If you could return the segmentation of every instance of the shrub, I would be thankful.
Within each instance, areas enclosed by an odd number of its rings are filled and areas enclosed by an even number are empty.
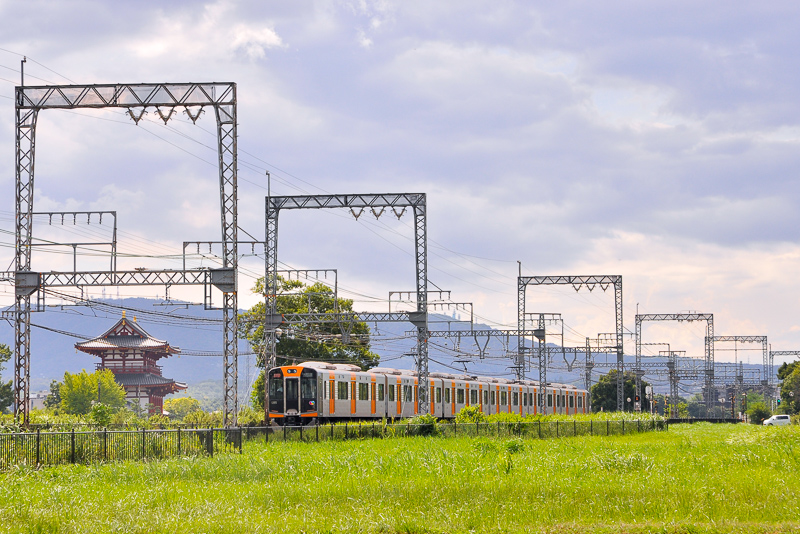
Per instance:
[[[107,427],[111,421],[113,413],[113,409],[109,406],[102,403],[97,402],[92,405],[88,418],[90,422],[99,427]]]
[[[456,416],[455,421],[457,424],[470,423],[475,423],[484,422],[486,419],[486,415],[476,406],[466,406],[459,411]]]
[[[427,436],[440,435],[440,431],[436,417],[430,414],[424,414],[413,418],[409,422],[412,433],[416,435]]]
[[[747,411],[748,418],[752,424],[760,425],[768,418],[772,415],[771,412],[764,402],[758,402],[757,403],[753,403]]]

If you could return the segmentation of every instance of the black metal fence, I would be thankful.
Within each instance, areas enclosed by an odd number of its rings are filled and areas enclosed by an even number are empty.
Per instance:
[[[435,424],[417,423],[410,421],[397,423],[369,422],[358,422],[306,427],[298,426],[270,427],[263,437],[264,441],[301,441],[305,442],[339,440],[396,437],[429,436],[456,437],[460,436],[515,437],[535,439],[581,436],[601,436],[626,435],[635,433],[669,429],[665,420],[642,420],[570,421],[503,422],[487,422],[471,423],[439,422]],[[264,428],[248,430],[263,432]],[[245,439],[251,439],[245,434]]]
[[[108,461],[158,459],[179,456],[211,455],[222,450],[242,450],[242,428],[235,429],[115,430],[58,432],[37,432],[0,434],[0,470],[13,465],[53,465],[73,463],[87,464]]]
[[[452,422],[425,423],[403,422],[398,423],[370,422],[355,422],[316,426],[250,427],[222,429],[115,430],[55,432],[35,432],[0,434],[0,470],[16,465],[39,466],[65,464],[87,464],[112,461],[158,459],[173,457],[206,455],[211,456],[219,452],[242,452],[243,442],[261,440],[265,442],[313,442],[338,440],[425,436],[455,437],[460,436],[514,437],[537,439],[592,435],[609,436],[668,429],[667,422],[651,420],[641,421],[610,420],[606,421],[560,421],[456,423]]]

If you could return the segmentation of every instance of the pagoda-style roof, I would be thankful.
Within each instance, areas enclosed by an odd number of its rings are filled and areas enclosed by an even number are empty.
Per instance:
[[[150,373],[121,373],[115,375],[115,381],[120,385],[124,387],[145,386],[164,386],[173,385],[178,389],[186,389],[186,384],[180,383],[174,380]]]
[[[138,350],[161,353],[165,356],[172,354],[180,353],[180,348],[171,346],[168,342],[154,338],[149,334],[135,321],[128,320],[124,315],[117,323],[104,333],[96,338],[74,344],[77,349],[83,352],[95,354],[117,349],[128,350]]]

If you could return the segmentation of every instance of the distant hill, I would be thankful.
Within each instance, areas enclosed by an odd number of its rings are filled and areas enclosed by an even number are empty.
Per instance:
[[[184,354],[161,360],[164,376],[189,384],[188,395],[198,398],[209,410],[222,405],[222,327],[220,311],[142,298],[94,300],[91,306],[48,307],[46,312],[32,314],[31,379],[32,391],[46,390],[52,380],[61,380],[65,371],[93,370],[100,359],[75,351],[74,344],[78,341],[100,335],[113,325],[126,308],[128,318],[137,317],[137,322],[151,335],[181,348]],[[513,354],[516,350],[517,338],[509,337],[476,338],[465,333],[459,337],[457,333],[470,329],[470,324],[445,315],[431,314],[430,330],[450,330],[455,333],[448,338],[434,337],[429,338],[429,370],[462,373],[486,376],[513,377]],[[416,340],[413,326],[408,323],[369,323],[373,351],[381,356],[381,366],[414,369]],[[583,385],[582,355],[574,362],[567,356],[567,361],[575,366],[569,371],[562,355],[556,355],[548,372],[548,381]],[[249,354],[248,343],[241,341],[239,365],[240,402],[246,403],[249,398],[249,388],[259,371],[255,366],[255,356]],[[0,322],[0,342],[13,347],[13,325]],[[665,392],[669,388],[666,380],[651,380],[657,392]],[[615,355],[595,355],[597,363],[614,363]],[[593,377],[595,382],[599,373],[608,373],[608,366],[597,365]],[[527,375],[534,379],[539,378],[536,363]],[[490,326],[475,323],[474,330],[489,330]],[[634,363],[634,357],[626,354],[625,365]],[[12,377],[8,367],[4,373],[6,381]]]

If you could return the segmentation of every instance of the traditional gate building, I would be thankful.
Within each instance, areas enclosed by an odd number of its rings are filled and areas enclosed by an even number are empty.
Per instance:
[[[159,359],[180,353],[180,348],[171,346],[168,342],[151,337],[135,320],[129,322],[123,310],[122,318],[106,332],[97,338],[75,344],[77,350],[100,357],[102,361],[95,366],[97,370],[108,369],[114,373],[116,382],[125,389],[127,403],[145,409],[149,407],[150,413],[162,413],[164,396],[186,389],[187,385],[162,376],[162,367],[156,364]]]

